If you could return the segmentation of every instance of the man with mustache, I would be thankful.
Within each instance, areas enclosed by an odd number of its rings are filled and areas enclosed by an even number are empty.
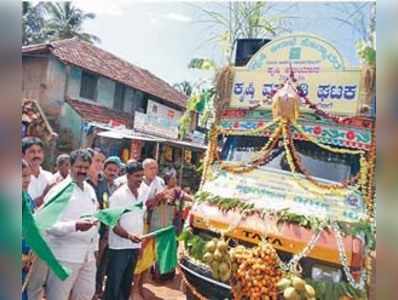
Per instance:
[[[44,160],[44,145],[40,138],[34,137],[26,137],[22,139],[22,151],[23,159],[28,162],[32,170],[31,181],[28,188],[28,193],[32,198],[34,202],[36,207],[40,207],[43,203],[43,199],[48,191],[54,184],[54,178],[52,173],[42,169],[41,165]]]
[[[104,163],[103,176],[98,180],[98,184],[95,188],[100,209],[107,208],[109,207],[109,198],[117,188],[117,185],[115,184],[115,180],[118,176],[120,169],[121,162],[119,157],[115,156],[111,156],[106,159]],[[102,293],[104,278],[108,262],[108,236],[109,234],[108,229],[105,225],[101,224],[100,229],[100,234],[99,249],[97,253],[97,264],[96,287],[96,293],[94,299],[102,298]]]
[[[54,225],[46,230],[49,245],[57,258],[61,263],[72,271],[68,278],[63,281],[58,278],[51,270],[49,273],[47,284],[47,300],[91,300],[94,295],[95,289],[95,285],[96,263],[94,254],[98,247],[98,222],[91,219],[84,218],[84,216],[91,215],[95,213],[98,207],[95,191],[86,181],[87,176],[91,161],[91,156],[87,150],[80,149],[72,152],[70,156],[71,164],[71,178],[65,180],[54,188],[54,190],[61,190],[64,184],[69,184],[71,179],[73,183],[73,187],[72,193],[65,208],[61,213]],[[57,192],[51,191],[51,195]]]
[[[27,191],[33,201],[35,208],[39,207],[43,204],[44,198],[54,183],[53,174],[41,168],[44,158],[44,150],[43,152],[44,145],[40,138],[34,137],[26,137],[22,139],[22,151],[23,159],[29,164],[31,172],[30,178],[30,182],[28,186]],[[33,300],[41,300],[44,292],[43,286],[46,280],[48,272],[48,267],[41,259],[37,258],[34,262],[31,267],[34,274],[30,280],[26,288],[28,299]]]

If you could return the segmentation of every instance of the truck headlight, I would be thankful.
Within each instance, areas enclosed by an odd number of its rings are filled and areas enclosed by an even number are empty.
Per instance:
[[[342,278],[342,271],[339,269],[333,268],[333,267],[317,265],[314,265],[311,272],[311,278],[316,281],[326,281],[336,283],[340,282]]]

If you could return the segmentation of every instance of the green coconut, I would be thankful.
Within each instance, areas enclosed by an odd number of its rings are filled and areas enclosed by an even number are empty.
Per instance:
[[[311,298],[311,297],[315,297],[315,289],[310,285],[306,284],[305,287],[305,292],[307,296]]]
[[[306,282],[302,279],[296,276],[292,279],[292,284],[294,288],[298,291],[304,291]]]
[[[286,278],[282,278],[277,284],[277,287],[281,290],[283,290],[290,286],[291,286],[292,281]]]
[[[212,240],[213,241],[208,241],[210,242],[206,243],[205,249],[207,253],[208,252],[212,253],[216,250],[216,246],[217,246],[216,242]]]
[[[283,297],[287,300],[299,300],[300,298],[299,294],[298,293],[294,287],[289,287],[284,290]]]

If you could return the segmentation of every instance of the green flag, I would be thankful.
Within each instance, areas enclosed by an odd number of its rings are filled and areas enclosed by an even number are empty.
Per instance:
[[[45,230],[53,226],[56,222],[66,207],[73,192],[75,185],[72,180],[68,180],[54,187],[55,191],[49,191],[53,194],[48,201],[44,204],[43,208],[39,209],[35,215],[35,219],[38,226],[40,230]]]
[[[155,243],[156,260],[159,265],[159,270],[161,274],[167,273],[171,271],[176,267],[177,263],[177,244],[175,228],[172,225],[153,232],[147,235],[153,236]],[[92,217],[97,218],[101,222],[106,225],[112,228],[117,224],[121,216],[125,213],[133,210],[138,208],[142,209],[144,203],[140,202],[126,208],[110,208],[101,210],[97,212],[93,215],[87,215],[82,217]]]
[[[46,262],[48,266],[61,280],[65,280],[69,276],[70,270],[60,264],[49,247],[46,241],[43,237],[34,219],[29,206],[28,201],[29,197],[25,191],[22,195],[23,200],[22,207],[22,235],[28,244],[37,255],[39,257]]]
[[[141,209],[143,208],[143,202],[139,202],[134,204],[129,207],[123,208],[119,208],[121,207],[103,209],[96,212],[95,214],[82,216],[82,218],[93,217],[97,219],[102,223],[112,228],[117,225],[118,222],[121,216],[125,213],[133,210],[138,208]]]
[[[171,224],[171,226],[158,230],[154,232],[155,245],[156,255],[156,260],[159,266],[159,270],[161,274],[167,273],[173,271],[177,264],[177,245],[175,228]]]

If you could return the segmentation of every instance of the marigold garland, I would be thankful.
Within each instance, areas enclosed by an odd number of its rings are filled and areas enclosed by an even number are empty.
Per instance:
[[[214,160],[218,159],[218,151],[217,149],[218,145],[217,140],[218,136],[218,132],[217,128],[213,123],[213,125],[210,130],[209,135],[209,143],[203,163],[203,170],[202,177],[200,185],[200,187],[202,187],[207,178],[208,172],[210,166],[214,161]]]
[[[374,208],[375,202],[374,204],[375,189],[374,178],[375,174],[376,152],[376,135],[375,124],[373,124],[371,131],[372,144],[371,145],[368,157],[368,161],[369,161],[368,165],[367,192],[366,197],[365,199],[367,204],[369,216],[372,220],[375,216],[374,215],[375,211]]]
[[[333,184],[327,184],[319,182],[312,177],[302,164],[300,156],[297,153],[290,130],[289,129],[287,125],[285,131],[287,135],[287,137],[288,145],[286,151],[290,151],[293,162],[294,163],[297,170],[305,176],[305,178],[320,188],[331,189],[346,189],[357,181],[359,177],[359,174],[342,182]]]
[[[287,131],[286,126],[284,126],[283,133],[283,142],[285,150],[286,156],[287,161],[293,177],[300,186],[307,191],[315,194],[324,200],[325,191],[332,192],[337,195],[342,196],[346,196],[349,190],[329,188],[322,188],[310,181],[305,181],[300,176],[296,168],[288,143],[288,137],[286,131]],[[312,187],[307,187],[309,183]]]
[[[278,128],[274,132],[267,142],[259,152],[257,158],[249,162],[243,162],[239,164],[232,164],[224,162],[221,163],[221,168],[227,171],[235,173],[243,173],[251,171],[256,168],[260,165],[264,163],[268,157],[270,152],[274,149],[279,140],[280,135],[282,130],[281,124],[278,124]]]

